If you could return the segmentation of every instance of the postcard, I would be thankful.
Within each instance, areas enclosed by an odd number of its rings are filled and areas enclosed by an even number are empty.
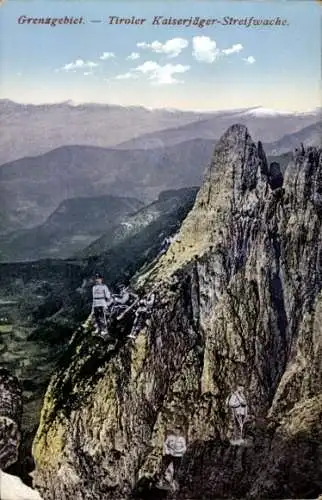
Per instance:
[[[309,0],[1,0],[0,5],[0,496],[1,500],[106,500],[321,499],[322,491],[322,204],[321,1]]]

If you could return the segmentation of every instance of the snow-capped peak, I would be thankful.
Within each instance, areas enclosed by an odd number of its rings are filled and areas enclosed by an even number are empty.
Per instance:
[[[270,116],[287,115],[291,115],[296,114],[295,112],[280,110],[276,110],[259,106],[259,107],[254,108],[250,109],[243,113],[246,115],[257,116]]]
[[[277,110],[260,106],[252,108],[243,112],[242,114],[247,116],[262,117],[266,117],[289,116],[296,116],[315,115],[321,113],[320,108],[316,108],[311,110],[303,111],[295,111]]]

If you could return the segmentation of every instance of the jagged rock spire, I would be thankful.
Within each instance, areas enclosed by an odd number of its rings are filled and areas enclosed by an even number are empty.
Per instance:
[[[261,143],[256,146],[251,137],[246,126],[239,124],[234,124],[224,133],[217,144],[203,185],[201,189],[200,193],[206,192],[208,202],[213,203],[217,200],[211,200],[210,193],[216,194],[215,185],[220,186],[222,195],[229,194],[234,197],[235,204],[241,196],[246,192],[256,188],[258,182],[262,174],[266,174],[265,168],[267,163],[265,155]],[[229,188],[229,193],[226,192]]]
[[[223,237],[224,228],[229,225],[233,214],[247,212],[250,216],[260,204],[268,188],[268,169],[266,156],[261,143],[255,144],[252,139],[246,126],[239,124],[233,124],[223,135],[218,142],[206,172],[204,181],[197,196],[194,207],[183,223],[177,243],[173,244],[169,252],[160,262],[160,271],[158,275],[160,279],[167,276],[185,263],[190,261],[197,255],[204,253],[210,246],[221,245]]]

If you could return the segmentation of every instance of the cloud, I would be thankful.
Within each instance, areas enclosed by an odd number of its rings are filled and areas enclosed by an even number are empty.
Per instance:
[[[86,76],[93,75],[93,72],[91,71],[87,72],[84,72],[85,77]]]
[[[247,58],[243,58],[244,61],[248,64],[253,64],[257,61],[256,60],[253,56],[248,56]]]
[[[140,54],[136,52],[132,52],[126,59],[131,60],[136,60],[140,58]]]
[[[116,57],[114,53],[112,52],[103,52],[103,53],[99,58],[102,60],[107,60],[113,58],[115,58]]]
[[[74,71],[78,69],[87,69],[87,68],[91,69],[98,66],[98,64],[94,62],[90,61],[85,62],[85,61],[81,59],[78,59],[74,62],[68,63],[63,66],[60,70],[67,71]]]
[[[152,85],[173,84],[180,83],[184,81],[176,79],[173,75],[180,73],[184,73],[190,69],[190,66],[185,66],[181,64],[170,64],[160,65],[154,61],[145,61],[144,63],[130,70],[129,72],[122,74],[116,76],[115,79],[120,80],[133,79],[137,79],[140,74],[146,76]]]
[[[172,64],[160,65],[153,61],[147,61],[133,70],[147,76],[148,80],[150,80],[152,84],[159,84],[157,85],[165,84],[169,84],[182,83],[184,82],[173,77],[173,74],[184,73],[190,69],[190,66],[186,65],[178,64],[174,65]]]
[[[219,57],[220,52],[217,48],[216,42],[210,38],[206,36],[195,36],[192,40],[193,50],[192,54],[195,59],[202,62],[211,63],[215,61]]]
[[[233,44],[231,48],[225,49],[224,49],[221,51],[223,54],[228,55],[235,53],[239,53],[243,48],[244,47],[240,44]]]
[[[137,48],[150,49],[154,52],[166,55],[171,58],[176,57],[190,44],[186,39],[180,38],[175,38],[167,40],[164,44],[156,40],[151,43],[141,42],[137,42]]]
[[[117,77],[114,78],[119,80],[122,79],[133,79],[138,78],[137,74],[136,74],[133,72],[128,72],[126,73],[115,76]]]

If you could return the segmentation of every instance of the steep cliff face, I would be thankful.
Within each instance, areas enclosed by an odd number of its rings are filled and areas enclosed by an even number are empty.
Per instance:
[[[321,226],[322,204],[322,151],[314,149],[297,153],[285,173],[284,181],[275,165],[268,165],[261,143],[255,146],[245,126],[235,125],[229,128],[218,143],[194,207],[182,225],[180,236],[150,272],[137,278],[137,286],[157,290],[158,298],[150,323],[139,335],[133,346],[123,340],[131,325],[131,318],[127,318],[115,328],[119,341],[111,352],[87,331],[79,330],[47,391],[40,424],[34,444],[34,454],[37,466],[35,483],[46,499],[63,499],[140,498],[157,498],[153,477],[160,465],[165,430],[177,424],[185,428],[189,446],[180,470],[178,499],[248,498],[312,498],[322,491],[322,297],[321,290],[322,238]],[[226,397],[237,383],[244,385],[250,408],[250,419],[245,429],[248,446],[232,447],[230,416],[225,406]]]
[[[17,378],[1,367],[0,372],[0,500],[42,500],[38,492],[29,487],[21,481],[21,479],[13,475],[6,473],[2,469],[8,470],[18,460],[21,432],[20,434],[22,414],[22,388]]]
[[[17,378],[13,376],[5,369],[0,369],[0,469],[5,469],[17,461],[21,434],[20,436],[22,412],[22,389]]]

